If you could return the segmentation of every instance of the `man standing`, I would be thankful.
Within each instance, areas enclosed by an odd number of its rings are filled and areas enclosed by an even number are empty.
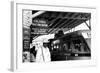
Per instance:
[[[49,49],[47,45],[47,43],[43,43],[43,48],[44,60],[46,62],[50,62],[51,61],[51,57]]]
[[[49,48],[48,48],[46,43],[42,43],[42,45],[38,45],[37,48],[37,49],[36,62],[50,62],[51,60],[51,58]]]

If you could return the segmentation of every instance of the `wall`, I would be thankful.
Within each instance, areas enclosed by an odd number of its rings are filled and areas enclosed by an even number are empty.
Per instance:
[[[100,28],[100,24],[99,20],[100,16],[100,2],[99,2],[100,0],[23,0],[26,1],[34,1],[34,3],[39,4],[59,5],[63,5],[74,6],[84,6],[88,7],[89,6],[96,7],[97,9],[97,14],[98,12],[97,17],[97,22],[99,23],[95,24],[95,29],[93,30],[95,33],[91,35],[95,36],[94,40],[95,44],[98,47],[94,47],[97,49],[98,61],[98,65],[95,67],[90,67],[74,68],[66,68],[68,69],[64,68],[60,69],[57,68],[56,70],[52,69],[42,70],[43,71],[39,70],[38,71],[34,70],[34,71],[38,73],[43,73],[41,72],[45,73],[49,72],[50,73],[52,72],[57,73],[69,73],[67,72],[72,73],[92,73],[96,72],[94,73],[99,73],[100,63],[99,64],[100,58],[100,52],[99,54],[100,49],[99,42],[100,44],[99,39],[100,35],[99,34]],[[10,66],[10,47],[11,43],[10,45],[11,40],[10,35],[11,34],[10,27],[11,29],[10,22],[11,21],[10,18],[11,17],[10,10],[10,1],[12,0],[0,0],[0,34],[1,32],[0,39],[0,73],[9,73],[11,72],[9,68]]]

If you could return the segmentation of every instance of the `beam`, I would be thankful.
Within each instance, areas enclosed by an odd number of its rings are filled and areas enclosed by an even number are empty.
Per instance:
[[[68,27],[72,28],[74,28],[80,24],[83,23],[83,20],[79,21],[78,21],[74,23],[74,25],[73,24],[71,25]],[[74,26],[72,27],[72,26],[72,25]]]
[[[67,21],[68,23],[68,19],[64,21],[59,27],[60,29]]]
[[[35,13],[30,17],[33,18],[34,18],[46,12],[47,11],[39,11]]]
[[[69,23],[76,20],[71,20],[70,22],[69,19],[63,22],[61,25],[57,27],[57,29],[54,30],[52,30],[50,33],[52,33],[52,31],[55,31],[58,30],[59,28],[64,27],[65,27],[67,22],[69,22]],[[65,25],[64,24],[65,24]],[[63,26],[64,25],[64,26]]]
[[[39,36],[41,35],[38,35],[34,37],[33,40],[34,40]]]
[[[69,20],[65,20],[62,24],[57,27],[58,28],[60,28],[63,24],[67,22]],[[51,33],[49,30],[49,35]],[[57,28],[56,30],[58,30]]]
[[[61,17],[61,13],[59,13],[57,17],[52,21],[51,20],[51,25],[50,23],[49,27],[52,26],[55,21]],[[52,17],[52,16],[51,15],[51,17]]]
[[[51,30],[48,32],[54,31],[55,27],[62,21],[62,19],[60,20],[53,26],[52,30]]]
[[[56,20],[60,17],[61,17],[61,13],[59,13],[59,14],[52,22],[51,20],[51,25],[50,23],[49,27],[53,25]],[[56,25],[55,25],[52,27],[53,28],[48,31],[50,33]]]
[[[91,19],[89,19],[89,25],[91,28]]]
[[[68,24],[63,26],[64,27],[68,26],[68,25],[74,21],[76,20],[74,19],[75,20],[71,20]],[[73,19],[75,16],[76,18],[78,14],[77,13],[73,15]]]
[[[90,30],[91,30],[91,27],[87,24],[86,20],[84,23],[85,23]]]
[[[74,27],[80,24],[81,22],[82,24],[82,21],[78,21],[74,23],[76,24],[72,27],[70,26],[69,25],[70,28],[63,32],[69,31],[70,33],[70,29],[71,31],[73,27],[75,31],[75,28]],[[80,22],[77,24],[75,23]]]
[[[67,16],[62,17],[64,16],[60,16],[57,18],[66,19],[77,19],[82,20],[80,19],[86,20],[90,19],[90,16],[84,17],[83,17],[80,15],[76,17],[76,16],[75,17],[73,16],[70,17],[66,15]],[[51,18],[55,18],[53,15]],[[76,15],[77,15],[78,14],[74,14]]]
[[[82,16],[82,13],[77,13],[73,14],[70,18],[67,14],[65,17],[62,18],[67,19],[65,18],[70,19],[79,19],[80,20],[81,19],[86,20],[90,19],[90,18],[89,14],[85,14],[83,13],[84,16]],[[88,17],[83,17],[86,16]]]
[[[73,19],[74,20],[76,19],[83,20],[81,19],[86,20],[91,19],[89,17],[87,18],[83,17],[85,18],[77,17],[59,17],[57,18],[66,19]],[[50,17],[53,18],[55,17]]]
[[[71,21],[63,26],[63,28],[64,28],[70,24],[76,21],[77,20],[71,20]]]
[[[66,19],[68,21],[63,22],[59,27],[56,28],[58,29],[53,30],[53,29],[48,32],[51,33],[53,32],[51,31],[55,32],[57,30],[63,25],[67,22],[69,21]],[[70,17],[68,16],[72,13],[69,13],[64,16]],[[76,16],[78,14],[75,14],[72,16]],[[61,15],[61,13],[59,17],[63,17]],[[63,18],[62,19],[63,21]],[[58,24],[57,23],[57,25],[58,25]],[[54,26],[53,25],[53,27],[54,27]]]
[[[49,26],[49,27],[53,25],[53,23],[59,18],[56,18],[52,20]]]
[[[81,20],[79,21],[84,20],[86,19],[77,19],[75,20],[76,19],[73,20],[63,27],[70,26],[69,24],[71,24],[72,26],[72,24],[77,22],[77,20]],[[81,14],[79,14],[76,18],[82,17],[81,16]],[[78,15],[76,14],[72,15],[74,16]]]
[[[60,27],[61,29],[61,25],[62,26],[67,22],[69,21],[67,20],[66,20],[55,29],[54,27],[55,30],[53,30],[49,33],[52,33],[59,30]]]

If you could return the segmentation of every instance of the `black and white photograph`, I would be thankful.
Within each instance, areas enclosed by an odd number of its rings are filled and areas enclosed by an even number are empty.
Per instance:
[[[92,7],[85,7],[61,5],[57,5],[35,4],[31,2],[15,2],[13,3],[12,3],[14,7],[12,8],[14,9],[12,12],[13,16],[12,17],[12,38],[11,63],[12,64],[11,66],[12,70],[17,71],[27,71],[40,70],[54,69],[54,70],[58,68],[60,69],[62,68],[79,67],[92,66],[96,65],[97,57],[96,58],[97,51],[96,47],[95,49],[96,43],[95,36],[97,31],[95,31],[96,24],[96,8]]]
[[[76,12],[64,11],[60,11],[40,10],[22,9],[22,61],[23,63],[30,62],[28,63],[43,62],[47,62],[64,61],[69,61],[86,60],[91,60],[91,13],[87,12]]]

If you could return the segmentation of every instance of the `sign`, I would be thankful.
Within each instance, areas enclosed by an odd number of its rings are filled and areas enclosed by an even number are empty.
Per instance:
[[[32,25],[35,26],[44,27],[48,27],[47,21],[42,19],[34,19]]]
[[[27,10],[23,10],[23,25],[26,26],[30,26],[32,24],[32,20],[31,15],[32,17],[32,11],[30,10],[31,11]]]
[[[34,28],[30,29],[32,30],[31,34],[47,34],[47,29],[45,28]]]
[[[32,25],[30,26],[31,30],[31,34],[47,34],[47,32],[48,28],[47,30],[48,26],[47,21],[43,19],[34,19]]]

